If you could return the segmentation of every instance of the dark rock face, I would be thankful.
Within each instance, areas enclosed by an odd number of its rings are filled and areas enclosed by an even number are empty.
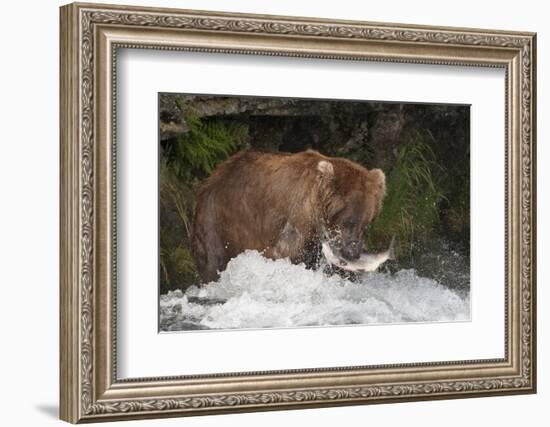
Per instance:
[[[184,96],[167,95],[161,96],[160,107],[160,141],[171,139],[188,132],[184,117],[184,105],[191,105],[198,116],[205,119],[220,118],[228,118],[246,122],[249,127],[249,143],[252,147],[269,151],[284,151],[295,152],[310,148],[327,151],[327,148],[333,154],[347,154],[371,145],[375,148],[386,147],[386,151],[397,144],[407,119],[402,104],[371,103],[355,101],[336,102],[301,99],[251,97],[218,97],[194,95]]]
[[[183,111],[186,105],[191,105],[195,113],[204,120],[224,119],[246,123],[249,130],[248,146],[267,151],[282,151],[295,152],[310,148],[316,149],[329,155],[339,155],[358,160],[354,154],[367,150],[372,154],[366,166],[386,168],[395,156],[393,151],[402,142],[404,132],[416,128],[429,128],[436,141],[444,139],[446,144],[439,144],[438,149],[454,146],[460,148],[469,143],[469,113],[464,106],[409,104],[383,102],[318,100],[283,98],[190,95],[165,94],[160,97],[160,140],[166,141],[188,132]]]
[[[166,95],[161,95],[159,98],[159,117],[160,137],[161,141],[170,139],[186,133],[189,130],[187,126],[182,112],[176,101],[178,99],[176,96]]]

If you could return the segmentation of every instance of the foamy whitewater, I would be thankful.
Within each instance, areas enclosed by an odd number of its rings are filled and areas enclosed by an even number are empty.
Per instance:
[[[413,269],[401,270],[394,274],[382,272],[363,273],[356,282],[345,279],[336,274],[329,275],[320,270],[309,270],[303,265],[295,265],[286,259],[273,260],[264,258],[259,252],[249,250],[232,259],[218,280],[200,287],[192,286],[185,293],[177,289],[160,296],[160,330],[165,331],[201,329],[272,328],[360,324],[374,324],[416,322],[435,322],[469,320],[470,314],[470,304],[468,295],[464,298],[434,280],[418,276]]]

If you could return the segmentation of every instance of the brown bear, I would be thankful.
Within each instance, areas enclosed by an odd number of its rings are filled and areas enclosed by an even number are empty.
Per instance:
[[[321,242],[326,239],[333,239],[339,257],[352,261],[358,259],[363,250],[362,237],[366,228],[380,212],[385,191],[385,174],[379,169],[369,170],[347,159],[325,156],[315,151],[309,150],[295,154],[261,152],[246,150],[234,155],[219,165],[213,173],[199,186],[192,230],[192,249],[201,280],[205,282],[216,280],[231,259],[247,249],[254,249],[273,259],[288,257],[294,263],[304,262],[310,267],[318,258]]]

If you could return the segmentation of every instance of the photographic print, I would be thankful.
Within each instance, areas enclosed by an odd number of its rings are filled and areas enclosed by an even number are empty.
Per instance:
[[[161,331],[241,329],[463,321],[470,319],[470,106],[464,105],[318,99],[159,93],[159,323]]]
[[[94,422],[536,393],[537,368],[536,305],[536,34],[531,32],[399,24],[143,7],[73,3],[60,8],[60,240],[59,257],[60,418],[71,423]]]

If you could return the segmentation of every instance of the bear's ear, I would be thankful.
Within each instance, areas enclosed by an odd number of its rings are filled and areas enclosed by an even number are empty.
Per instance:
[[[384,172],[380,169],[373,169],[369,171],[370,178],[375,184],[379,189],[381,189],[383,194],[385,194],[386,190],[385,176]]]
[[[317,169],[320,173],[322,177],[331,178],[334,174],[334,168],[331,162],[323,160],[322,160],[317,163]]]

